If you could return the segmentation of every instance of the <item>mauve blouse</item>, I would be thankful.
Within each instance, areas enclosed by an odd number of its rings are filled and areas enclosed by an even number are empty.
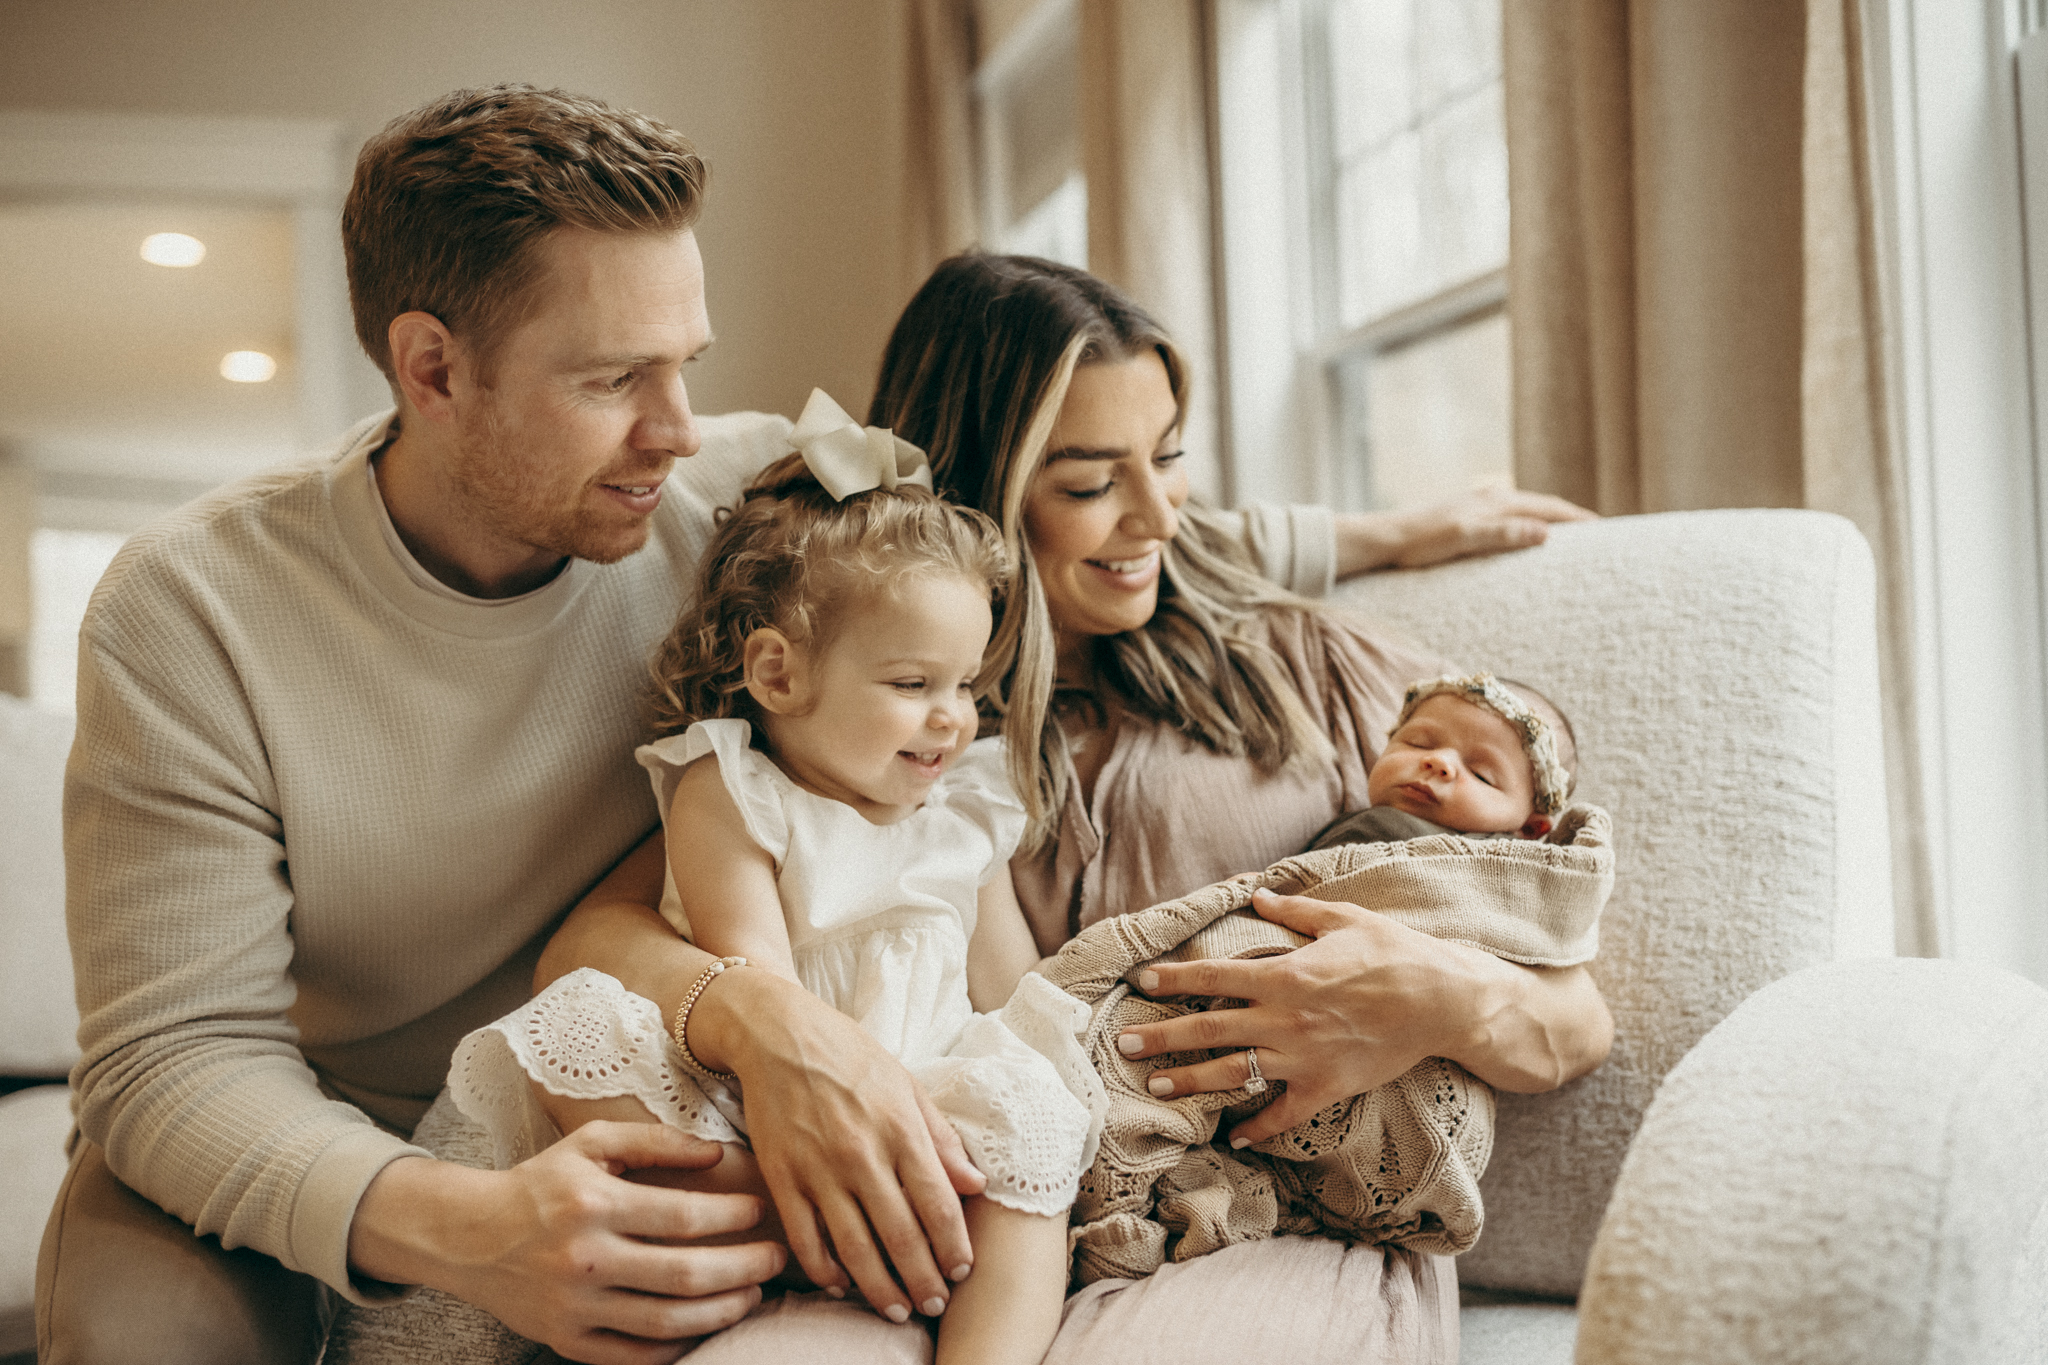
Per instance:
[[[1442,658],[1357,619],[1328,611],[1269,611],[1270,643],[1288,667],[1305,702],[1333,740],[1334,761],[1266,775],[1244,758],[1220,756],[1166,724],[1122,714],[1091,797],[1085,801],[1064,750],[1055,759],[1069,766],[1066,799],[1055,840],[1035,852],[1020,851],[1011,862],[1015,888],[1041,954],[1054,953],[1072,934],[1104,917],[1142,909],[1301,851],[1318,831],[1342,813],[1366,806],[1367,773],[1397,715],[1407,685],[1447,670]]]

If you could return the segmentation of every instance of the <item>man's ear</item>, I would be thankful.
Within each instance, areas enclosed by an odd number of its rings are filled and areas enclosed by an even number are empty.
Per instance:
[[[454,338],[445,325],[430,313],[415,311],[402,314],[392,320],[387,330],[395,383],[404,404],[431,423],[452,421],[454,400],[452,368],[458,351]]]
[[[1554,826],[1550,817],[1539,813],[1533,813],[1518,832],[1522,838],[1540,839],[1548,835]]]
[[[802,649],[776,628],[763,626],[754,631],[745,643],[743,655],[744,683],[751,696],[768,714],[797,716],[810,708]]]

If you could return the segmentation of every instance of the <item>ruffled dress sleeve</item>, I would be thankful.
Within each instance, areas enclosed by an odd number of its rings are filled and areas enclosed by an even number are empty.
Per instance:
[[[976,885],[985,885],[1006,865],[1021,841],[1027,822],[1025,809],[1008,779],[1000,736],[974,741],[946,775],[940,795],[947,807],[987,833],[995,852],[991,862],[978,873]]]
[[[781,795],[788,781],[768,758],[750,746],[751,724],[740,719],[715,719],[694,723],[685,731],[639,747],[634,757],[649,774],[665,830],[677,785],[686,767],[708,755],[715,756],[722,781],[737,806],[750,839],[770,854],[779,873],[788,853],[789,823]],[[671,873],[665,869],[661,915],[686,939],[695,940]]]

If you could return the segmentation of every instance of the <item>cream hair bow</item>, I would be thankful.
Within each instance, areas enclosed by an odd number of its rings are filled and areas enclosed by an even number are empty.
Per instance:
[[[837,500],[879,487],[893,488],[906,483],[933,490],[933,476],[923,450],[883,428],[861,426],[822,390],[814,388],[790,439],[819,483]]]

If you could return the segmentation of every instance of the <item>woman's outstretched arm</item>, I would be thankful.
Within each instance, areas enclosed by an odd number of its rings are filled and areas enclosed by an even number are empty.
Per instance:
[[[1248,1000],[1248,1008],[1204,1012],[1126,1030],[1118,1045],[1134,1059],[1187,1050],[1232,1049],[1227,1056],[1154,1074],[1171,1086],[1160,1095],[1232,1090],[1249,1075],[1243,1049],[1257,1047],[1262,1075],[1289,1082],[1285,1095],[1234,1129],[1230,1139],[1239,1146],[1287,1130],[1331,1103],[1389,1082],[1426,1057],[1448,1057],[1498,1089],[1525,1093],[1552,1089],[1590,1071],[1604,1061],[1612,1044],[1613,1020],[1586,968],[1525,968],[1472,948],[1438,940],[1356,906],[1259,892],[1254,903],[1260,914],[1316,939],[1292,953],[1256,961],[1205,961],[1156,967],[1146,989],[1156,995],[1214,995]]]
[[[1595,514],[1559,497],[1489,485],[1442,503],[1410,511],[1340,514],[1336,519],[1336,577],[1343,578],[1381,568],[1415,568],[1459,558],[1531,547],[1543,543],[1553,523],[1592,519]]]
[[[768,972],[741,970],[723,973],[691,1007],[691,1049],[707,1067],[739,1074],[745,1090],[752,1146],[797,1258],[813,1282],[832,1289],[854,1284],[880,1312],[899,1304],[907,1312],[946,1297],[974,1260],[958,1198],[984,1186],[951,1128],[901,1065],[853,1021],[792,982]],[[571,913],[542,955],[534,976],[537,990],[581,966],[603,971],[657,1005],[668,1019],[712,958],[677,935],[654,908],[662,892],[663,840],[658,832],[620,863]],[[825,1247],[827,1234],[844,1270]]]

